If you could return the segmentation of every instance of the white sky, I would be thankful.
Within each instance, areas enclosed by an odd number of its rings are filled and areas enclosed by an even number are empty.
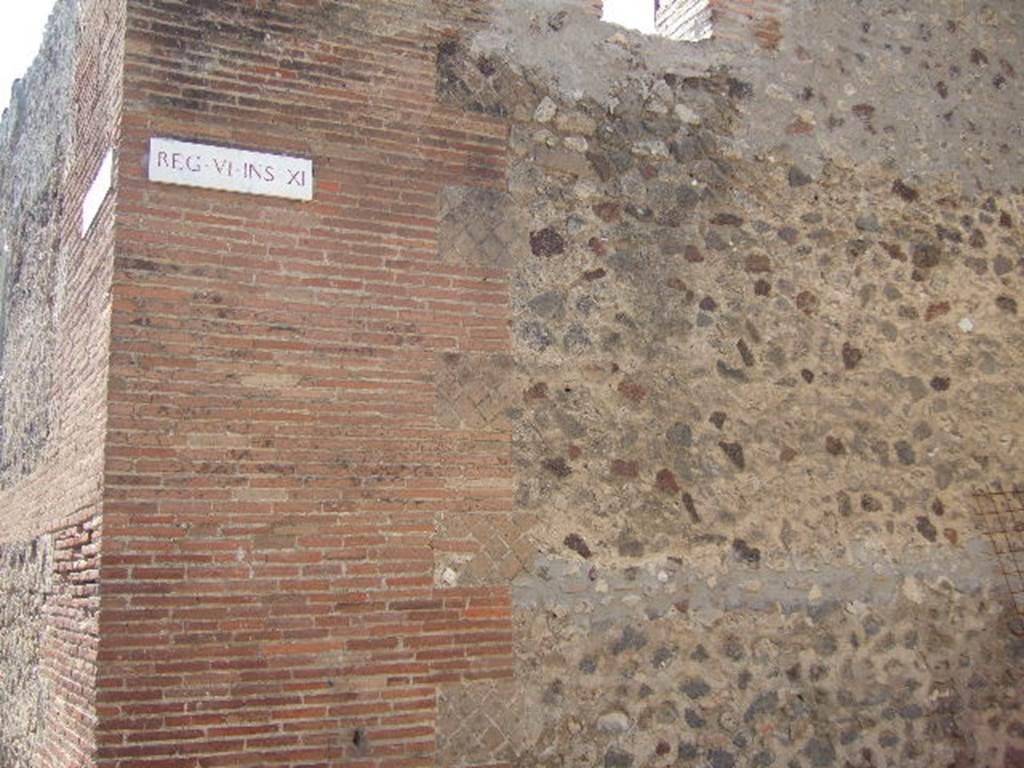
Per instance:
[[[51,0],[0,0],[0,112],[8,106],[12,82],[22,77],[30,65],[41,45],[44,28],[53,4]]]
[[[604,0],[604,20],[616,23],[648,33],[654,33],[654,19],[653,0]]]

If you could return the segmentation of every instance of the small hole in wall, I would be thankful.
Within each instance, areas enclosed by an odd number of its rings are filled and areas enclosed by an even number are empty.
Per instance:
[[[369,746],[369,741],[365,730],[361,728],[353,731],[352,739],[352,743],[355,754],[359,755],[363,755],[367,754]]]
[[[648,34],[654,34],[674,40],[694,42],[709,39],[712,35],[712,15],[711,0],[603,0],[603,20]]]
[[[648,34],[653,34],[655,30],[655,0],[604,0],[602,19],[607,22],[616,24]]]

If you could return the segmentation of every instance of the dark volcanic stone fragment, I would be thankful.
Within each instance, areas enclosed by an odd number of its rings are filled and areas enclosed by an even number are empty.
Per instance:
[[[615,748],[611,748],[605,755],[604,764],[604,768],[630,768],[633,766],[634,758],[630,753]]]
[[[642,650],[648,644],[648,639],[646,634],[630,626],[626,626],[622,630],[620,637],[616,640],[611,649],[613,655],[619,655],[626,651],[635,651]]]
[[[752,96],[754,92],[753,86],[751,83],[734,78],[728,78],[728,94],[730,98],[740,100],[748,98]]]
[[[763,715],[769,715],[775,712],[779,705],[779,695],[775,690],[759,695],[748,708],[744,717],[744,721],[749,723]]]
[[[832,456],[838,456],[845,453],[845,447],[841,439],[835,437],[830,435],[826,437],[826,449]]]
[[[791,166],[788,172],[788,181],[790,186],[795,188],[804,186],[811,183],[813,180],[810,175],[797,166]]]
[[[761,558],[761,552],[759,548],[750,547],[746,541],[742,539],[735,539],[732,544],[733,551],[738,560],[745,562],[751,565],[759,565]]]
[[[951,306],[949,302],[943,301],[930,304],[926,309],[924,316],[925,321],[928,322],[949,313],[951,310]]]
[[[883,510],[883,506],[881,502],[869,494],[864,494],[861,499],[861,509],[867,512],[879,512]]]
[[[719,447],[732,462],[735,466],[741,470],[745,469],[745,459],[742,445],[738,443],[729,443],[724,441],[719,443]]]
[[[894,261],[906,262],[907,258],[905,253],[900,245],[883,242],[879,244]]]
[[[646,398],[647,394],[646,388],[642,385],[633,381],[626,379],[621,382],[617,388],[620,395],[632,402],[638,404]]]
[[[920,195],[918,191],[901,180],[896,180],[893,185],[892,190],[893,192],[905,201],[909,203],[915,202],[919,199]]]
[[[553,228],[550,227],[531,233],[530,238],[531,249],[534,255],[548,257],[564,253],[566,246],[565,239]]]
[[[724,412],[716,411],[710,416],[709,420],[717,429],[721,430],[728,416]]]
[[[995,301],[997,307],[1004,312],[1015,316],[1018,312],[1018,305],[1016,300],[1011,297],[1003,295],[1005,296],[999,296]]]
[[[578,533],[570,533],[564,540],[564,545],[571,550],[575,552],[585,559],[589,559],[592,553],[585,541]]]
[[[563,479],[572,474],[572,470],[564,458],[558,457],[546,459],[543,463],[543,467],[549,472],[559,478]]]
[[[548,399],[548,385],[544,382],[537,382],[524,393],[524,400],[528,402]]]
[[[692,700],[697,700],[705,697],[711,692],[711,688],[703,679],[697,678],[691,678],[680,685],[680,691],[685,695]]]
[[[737,215],[725,212],[716,214],[711,220],[711,223],[718,226],[729,226],[738,227],[743,225],[744,219]]]
[[[682,498],[683,503],[693,523],[697,524],[701,522],[701,519],[699,515],[694,501],[690,493],[684,492]]]
[[[706,724],[706,722],[695,710],[687,708],[684,713],[684,718],[687,724],[692,728],[703,728]]]
[[[752,274],[761,273],[767,273],[772,271],[772,264],[769,256],[762,253],[752,253],[747,256],[745,262],[745,271]]]
[[[937,392],[946,392],[950,387],[950,379],[946,377],[933,377],[929,385]]]
[[[914,245],[912,262],[917,269],[930,269],[938,266],[940,262],[941,252],[937,245],[929,243],[918,243]]]
[[[545,324],[539,321],[533,320],[521,322],[518,328],[519,335],[527,346],[536,351],[540,352],[544,351],[554,344],[555,339],[551,332]]]
[[[849,495],[845,492],[839,492],[837,495],[837,505],[840,515],[844,517],[849,517],[853,512],[852,502]]]
[[[561,319],[565,313],[565,300],[563,295],[560,291],[552,290],[541,294],[532,299],[527,306],[536,314],[547,319]]]
[[[731,753],[727,751],[719,749],[714,749],[709,751],[708,758],[710,764],[712,768],[734,768],[736,764],[735,756]]]
[[[625,479],[634,479],[638,477],[639,473],[639,467],[638,462],[630,460],[615,459],[611,463],[610,467],[612,475],[618,478]]]
[[[586,156],[597,174],[601,181],[606,182],[613,178],[616,172],[615,164],[604,154],[596,152],[588,152]]]
[[[803,752],[810,762],[813,768],[828,768],[834,764],[836,759],[835,749],[829,741],[820,737],[812,737],[804,748]]]
[[[747,374],[743,370],[739,369],[733,368],[720,359],[716,365],[717,372],[725,378],[745,384],[748,380]]]
[[[792,227],[785,227],[778,230],[778,237],[790,245],[795,245],[799,239],[799,231]]]
[[[863,357],[862,350],[852,346],[849,342],[843,344],[842,355],[844,366],[848,371],[857,368]]]
[[[1012,746],[1007,746],[1005,768],[1024,768],[1024,749],[1018,749]]]
[[[620,556],[627,557],[642,557],[645,550],[644,544],[634,535],[632,531],[625,530],[620,533],[617,543],[617,549]]]
[[[704,156],[705,151],[698,137],[687,136],[670,143],[669,148],[670,153],[677,162],[685,165],[697,162]],[[699,202],[700,194],[688,184],[680,187],[677,193],[677,201],[685,208],[691,208]]]
[[[812,291],[801,291],[796,297],[795,302],[798,309],[805,314],[809,316],[814,314],[817,310],[819,306],[819,299]]]
[[[603,202],[593,206],[593,210],[598,217],[607,223],[613,223],[619,221],[621,217],[620,214],[621,209],[618,204],[610,202]]]
[[[666,433],[666,440],[673,445],[684,448],[688,448],[692,446],[693,442],[692,430],[690,426],[682,422],[676,422],[673,426],[668,429]]]
[[[737,347],[745,366],[750,367],[755,366],[755,359],[753,354],[746,342],[742,339],[737,340]]]
[[[916,527],[919,533],[930,542],[935,542],[937,539],[938,531],[928,517],[924,516],[918,516],[916,522]]]
[[[866,232],[879,232],[881,229],[876,213],[869,213],[858,216],[855,221],[855,226],[858,230]]]
[[[909,466],[916,463],[916,454],[911,444],[906,441],[897,441],[894,446],[897,456],[902,464]]]
[[[678,647],[660,646],[653,655],[652,664],[656,669],[663,669],[670,665],[678,654]]]
[[[674,495],[680,492],[681,489],[675,476],[669,469],[662,469],[657,473],[656,480],[656,488],[663,493]]]

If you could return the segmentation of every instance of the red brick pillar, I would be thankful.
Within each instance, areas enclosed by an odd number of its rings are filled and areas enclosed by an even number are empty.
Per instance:
[[[509,304],[506,271],[439,259],[438,214],[441,192],[448,187],[503,188],[508,128],[498,119],[445,107],[437,96],[438,30],[450,22],[433,3],[381,0],[359,4],[216,2],[129,0],[116,269],[114,273],[98,708],[99,766],[261,765],[437,766],[440,689],[510,679],[512,621],[508,581],[482,571],[475,580],[455,578],[438,558],[458,546],[469,557],[495,529],[480,516],[512,508],[508,427],[477,421],[475,401],[442,398],[454,366],[509,350]],[[315,180],[311,201],[155,183],[147,173],[153,137],[309,159]],[[202,171],[202,154],[166,154],[164,167]]]

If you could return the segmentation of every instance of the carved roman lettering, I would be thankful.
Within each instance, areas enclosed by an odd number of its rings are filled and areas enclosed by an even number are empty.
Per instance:
[[[150,141],[149,179],[155,182],[244,194],[277,197],[289,200],[307,201],[313,198],[313,163],[309,159],[243,149],[187,142],[174,139],[154,138]]]

